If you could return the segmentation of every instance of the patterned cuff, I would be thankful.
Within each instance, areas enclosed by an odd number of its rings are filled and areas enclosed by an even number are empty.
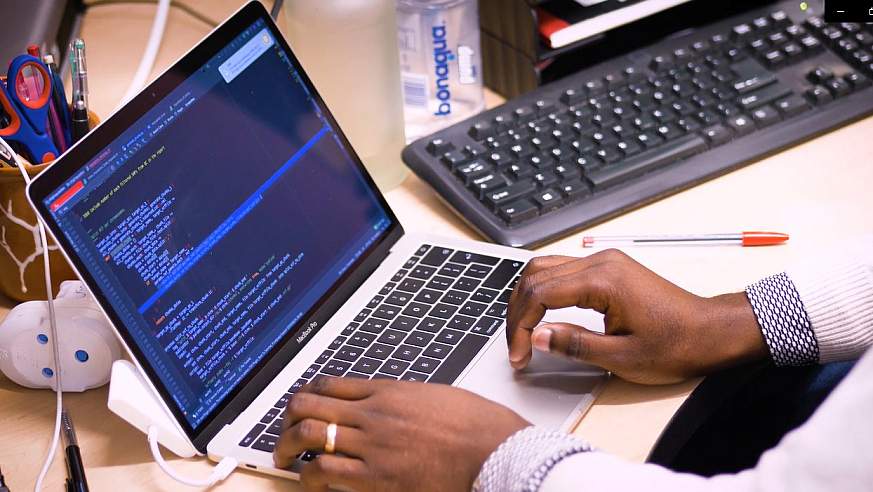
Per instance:
[[[781,273],[763,279],[747,287],[746,292],[773,360],[777,366],[797,366],[817,363],[819,359],[819,347],[806,310],[795,286],[786,273]]]
[[[531,426],[517,432],[501,444],[489,457],[483,465],[473,487],[473,492],[537,492],[551,469],[563,459],[577,453],[591,451],[591,446],[586,442],[567,434],[543,429]]]

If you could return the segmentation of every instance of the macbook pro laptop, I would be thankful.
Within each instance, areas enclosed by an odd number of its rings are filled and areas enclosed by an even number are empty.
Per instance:
[[[531,252],[483,243],[406,234],[301,66],[259,2],[244,7],[39,176],[28,189],[29,199],[107,316],[136,365],[176,425],[198,451],[216,460],[231,455],[245,468],[294,477],[302,461],[289,470],[275,469],[271,454],[280,432],[285,405],[295,392],[315,376],[381,378],[457,385],[508,406],[535,424],[570,430],[592,402],[605,374],[600,370],[537,356],[530,369],[517,373],[508,365],[504,320],[510,293]],[[602,332],[603,318],[590,310],[562,310],[550,314],[552,320],[575,322]]]

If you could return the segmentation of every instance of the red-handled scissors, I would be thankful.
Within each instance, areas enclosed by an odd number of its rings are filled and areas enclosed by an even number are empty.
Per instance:
[[[46,66],[37,58],[30,55],[21,55],[12,60],[9,69],[6,85],[0,83],[0,105],[11,121],[8,125],[0,129],[0,137],[17,143],[34,163],[44,163],[55,159],[59,154],[47,129],[48,110],[52,93],[52,79]]]

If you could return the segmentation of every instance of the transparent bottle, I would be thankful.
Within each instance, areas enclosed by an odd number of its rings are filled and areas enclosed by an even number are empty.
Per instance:
[[[483,110],[485,105],[482,81],[482,70],[477,0],[397,0],[398,39],[404,99],[404,109],[407,141],[411,141],[467,118]]]
[[[376,182],[382,191],[387,191],[401,183],[406,175],[406,168],[399,157],[404,144],[404,126],[396,34],[396,17],[394,0],[285,0],[283,9],[286,23],[284,34],[292,49]]]

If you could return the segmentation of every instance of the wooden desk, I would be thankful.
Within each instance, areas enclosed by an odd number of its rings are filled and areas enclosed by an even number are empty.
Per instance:
[[[590,233],[720,232],[759,228],[791,232],[792,240],[787,246],[757,249],[729,247],[697,248],[656,248],[629,250],[633,256],[676,283],[699,294],[710,295],[737,290],[766,274],[777,272],[795,259],[814,256],[826,241],[849,240],[873,228],[873,197],[868,188],[873,179],[873,143],[873,118],[868,118],[725,176],[590,229]],[[92,490],[169,490],[186,489],[167,479],[152,461],[143,436],[106,409],[107,387],[85,393],[65,395],[66,404],[75,419]],[[664,387],[644,387],[613,379],[576,431],[599,447],[634,461],[642,461],[665,425],[696,382]],[[88,41],[90,82],[93,109],[100,115],[110,114],[131,78],[151,26],[154,8],[148,5],[101,6],[88,13],[83,25],[83,37]],[[30,490],[46,451],[54,417],[54,395],[49,392],[22,389],[0,376],[0,464],[13,491]],[[400,187],[387,193],[387,199],[409,231],[426,225],[428,231],[444,235],[476,238],[476,234],[448,210],[425,184],[411,174]],[[176,9],[171,9],[166,35],[157,59],[156,72],[164,69],[209,31],[208,27]],[[239,470],[219,490],[298,490],[294,483]],[[190,5],[219,21],[235,9],[243,0],[185,0]],[[581,254],[580,233],[539,249],[542,254]],[[184,473],[204,477],[213,465],[205,460],[176,460],[173,464]],[[58,455],[46,486],[50,490],[60,490],[65,476],[62,460]],[[0,300],[0,319],[11,306],[11,302]],[[500,99],[489,95],[492,105]]]

